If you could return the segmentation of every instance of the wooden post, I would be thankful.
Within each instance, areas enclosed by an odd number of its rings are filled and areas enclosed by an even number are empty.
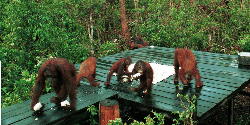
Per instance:
[[[100,125],[107,125],[108,121],[111,120],[115,120],[115,118],[119,118],[120,116],[119,107],[119,103],[115,100],[106,99],[102,101],[101,101],[99,105],[100,109]]]
[[[228,125],[234,125],[233,123],[234,115],[233,117],[234,111],[234,98],[231,98],[228,102]]]

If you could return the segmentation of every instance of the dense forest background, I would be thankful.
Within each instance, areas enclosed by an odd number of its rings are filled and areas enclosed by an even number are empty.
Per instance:
[[[36,79],[38,69],[44,61],[52,57],[59,57],[64,58],[75,64],[80,63],[90,56],[94,56],[98,58],[119,52],[129,50],[127,45],[130,41],[124,40],[123,29],[121,22],[121,4],[123,0],[2,0],[0,3],[0,43],[1,76],[1,108],[32,98],[32,89]],[[180,47],[188,48],[194,50],[231,54],[235,54],[239,51],[250,51],[250,0],[188,0],[184,1],[180,0],[126,0],[125,6],[126,10],[126,22],[129,34],[129,38],[140,36],[147,41],[150,45],[175,48]],[[49,92],[52,88],[48,86],[45,92]]]

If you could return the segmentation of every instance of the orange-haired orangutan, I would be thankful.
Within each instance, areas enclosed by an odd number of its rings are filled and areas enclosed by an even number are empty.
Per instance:
[[[107,85],[111,84],[110,82],[112,74],[115,73],[119,74],[117,76],[117,80],[120,81],[123,74],[124,75],[129,75],[129,80],[130,78],[130,73],[128,72],[128,68],[132,61],[130,57],[125,57],[127,58],[122,58],[113,64],[113,65],[110,69],[107,76],[107,81],[103,84]]]
[[[178,78],[180,78],[180,79],[184,85],[188,84],[191,81],[192,77],[195,77],[196,85],[197,89],[198,88],[203,86],[203,84],[200,80],[200,76],[199,72],[197,68],[197,63],[195,57],[191,51],[192,50],[187,49],[177,48],[174,52],[174,61],[175,75],[174,82],[178,82]],[[185,75],[188,75],[187,80],[185,76]],[[180,71],[179,68],[179,67],[181,67]]]
[[[96,61],[94,57],[90,57],[82,63],[79,69],[79,72],[76,79],[76,84],[79,85],[80,85],[80,81],[81,79],[86,78],[90,83],[90,85],[95,87],[100,85],[100,83],[95,82],[96,70]]]
[[[130,50],[136,49],[148,46],[148,43],[140,37],[138,36],[137,36],[133,39],[135,40],[131,43],[130,48]]]
[[[143,60],[138,60],[135,65],[132,71],[132,75],[135,75],[136,73],[140,73],[139,80],[140,78],[140,85],[136,88],[131,88],[131,90],[137,92],[138,94],[144,91],[145,90],[146,90],[145,94],[150,95],[151,93],[153,77],[153,70],[149,63],[147,62],[141,61]]]
[[[55,58],[53,59],[47,60],[47,61],[43,63],[38,72],[38,76],[36,80],[36,83],[33,89],[33,93],[31,105],[31,109],[36,111],[37,110],[34,106],[39,103],[38,102],[43,89],[45,89],[46,84],[45,81],[49,82],[52,86],[58,97],[52,97],[50,101],[54,103],[59,104],[66,99],[69,94],[70,104],[65,107],[65,109],[75,110],[76,106],[76,82],[75,84],[76,76],[76,69],[74,65],[68,61],[64,59],[60,58]],[[43,104],[42,103],[42,108],[39,110],[42,110],[45,105]]]

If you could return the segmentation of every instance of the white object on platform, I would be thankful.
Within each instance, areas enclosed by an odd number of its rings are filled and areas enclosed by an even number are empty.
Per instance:
[[[123,78],[122,82],[123,81],[124,82],[128,82],[128,78]]]
[[[33,111],[37,111],[41,109],[42,105],[40,102],[36,104],[33,109],[35,110]]]
[[[116,73],[111,74],[114,76],[115,76],[119,75]]]
[[[70,103],[66,100],[62,102],[61,103],[62,108],[64,106],[70,105]]]
[[[174,67],[174,66],[163,65],[156,63],[149,63],[152,68],[154,72],[153,79],[153,84],[157,84],[156,83],[161,81],[169,77],[170,76],[175,74]],[[133,69],[135,64],[131,64],[128,68],[129,72],[132,72]],[[136,75],[137,75],[139,74],[135,74],[133,77]]]
[[[135,73],[137,74],[133,75],[133,79],[137,78],[142,75],[140,74],[142,73]]]

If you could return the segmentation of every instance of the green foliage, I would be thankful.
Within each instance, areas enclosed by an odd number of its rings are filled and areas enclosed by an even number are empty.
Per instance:
[[[239,42],[239,43],[242,47],[242,50],[250,52],[250,34],[243,34],[240,39]]]
[[[98,120],[96,120],[96,117],[99,117],[98,112],[99,114],[99,110],[93,105],[89,106],[88,105],[87,111],[90,112],[91,116],[90,114],[90,118],[89,121],[90,125],[98,125]]]
[[[109,123],[106,125],[123,125],[122,120],[121,118],[117,118],[114,120],[109,120]],[[126,122],[125,125],[127,125]]]
[[[150,1],[142,0],[138,7],[144,11],[139,11],[139,18],[135,24],[139,25],[139,34],[143,36],[151,45],[160,46],[171,47],[175,48],[178,47],[189,48],[194,50],[198,50],[214,52],[234,54],[237,50],[237,48],[242,48],[242,51],[249,51],[249,46],[242,44],[242,40],[246,39],[248,44],[250,42],[246,36],[250,31],[249,23],[245,23],[250,21],[250,7],[246,5],[250,3],[245,1],[241,3],[237,1],[229,1],[229,10],[225,3],[221,4],[221,0],[209,1],[154,1]],[[200,9],[200,5],[206,5],[207,10]],[[132,30],[132,34],[136,34],[136,30]]]
[[[7,65],[8,66],[3,68],[5,68],[2,73],[4,77],[3,76],[2,81],[6,81],[1,85],[2,103],[2,108],[9,106],[13,104],[22,102],[23,101],[31,98],[32,94],[33,86],[36,81],[37,73],[38,72],[31,72],[14,63],[12,63],[8,64],[5,61],[7,60],[3,60],[4,64],[5,62]],[[33,66],[33,71],[35,70],[37,71],[44,61],[52,57],[45,58],[41,59],[42,58],[38,57],[36,58],[35,58],[38,63],[37,64]],[[51,86],[50,84],[47,84],[47,87],[45,92],[50,92],[52,87]],[[16,73],[12,71],[17,71],[20,70],[20,72]],[[14,78],[15,77],[19,77],[21,78],[17,80],[16,79],[18,78]],[[10,83],[12,82],[15,84],[7,84],[5,83]],[[13,79],[13,81],[9,81],[12,80]]]
[[[30,88],[33,88],[33,84],[35,81],[35,75],[37,74],[30,74],[29,71],[25,70],[21,73],[22,77],[19,81],[15,81],[14,87],[13,88],[13,92],[8,90],[10,89],[6,86],[5,86],[1,88],[2,92],[1,94],[5,95],[5,99],[4,97],[2,100],[3,107],[9,106],[9,105],[22,102],[24,100],[26,100],[30,98],[31,94]],[[21,90],[23,91],[20,91]]]
[[[193,119],[196,108],[195,104],[196,100],[196,96],[194,95],[191,100],[190,97],[187,95],[183,95],[178,93],[177,96],[178,97],[180,98],[181,102],[181,106],[185,108],[185,111],[180,112],[178,111],[171,112],[174,114],[178,114],[179,116],[179,118],[177,119],[173,119],[173,122],[176,124],[192,125],[195,123],[194,119]],[[183,100],[181,99],[184,98],[188,103],[189,104],[185,104]]]
[[[4,0],[0,5],[1,9],[0,28],[0,44],[1,48],[0,52],[1,56],[0,56],[2,63],[1,68],[3,69],[2,76],[1,92],[2,96],[2,108],[31,98],[32,92],[32,86],[34,85],[35,81],[26,82],[22,72],[29,71],[29,79],[35,79],[37,72],[40,66],[35,67],[38,63],[37,57],[43,60],[42,62],[46,61],[49,56],[65,58],[74,63],[79,63],[90,55],[90,51],[87,45],[89,41],[87,37],[87,32],[80,19],[75,18],[83,13],[75,10],[75,14],[71,13],[73,9],[70,2],[64,1],[59,2],[57,1],[14,1]],[[52,89],[48,83],[46,90],[48,92]],[[26,86],[27,90],[21,88]],[[85,10],[86,14],[89,10]],[[81,4],[80,2],[75,4]]]
[[[152,111],[155,116],[153,119],[157,119],[158,121],[158,125],[163,125],[164,123],[165,117],[166,116],[160,113],[157,113]]]
[[[239,121],[235,124],[240,125],[244,125],[242,124],[247,125],[250,123],[250,116],[246,117],[242,116],[240,116]]]
[[[120,51],[119,44],[115,42],[112,42],[108,41],[104,44],[98,44],[98,41],[97,44],[94,45],[97,47],[94,47],[99,49],[95,51],[97,51],[97,56],[100,57],[106,56],[109,55],[114,54]],[[113,49],[110,49],[111,48]]]
[[[162,125],[164,124],[165,116],[160,113],[157,113],[152,111],[152,112],[155,116],[153,118],[149,115],[143,119],[147,120],[144,122],[146,123],[142,122],[141,122],[134,120],[133,123],[129,124],[132,125]],[[114,120],[110,120],[108,124],[109,125],[123,125],[122,119],[121,118],[117,118]],[[124,123],[124,125],[127,125],[127,123]],[[157,120],[154,120],[155,119]]]
[[[30,74],[37,74],[39,67],[34,68],[38,63],[37,57],[43,60],[42,62],[46,61],[50,56],[64,58],[68,60],[72,63],[80,63],[90,55],[92,50],[97,50],[97,57],[102,56],[120,51],[116,43],[105,42],[118,36],[115,29],[119,29],[120,25],[116,23],[119,22],[119,5],[105,4],[103,0],[91,1],[77,1],[59,0],[37,1],[32,0],[20,1],[3,0],[0,4],[0,15],[1,13],[0,22],[0,58],[2,62],[2,67],[3,71],[2,76],[2,92],[1,90],[2,98],[2,108],[22,101],[30,98],[32,94],[32,87],[36,81],[24,82],[22,76],[22,71],[29,71],[30,75],[30,78],[35,79],[35,75]],[[89,31],[91,24],[93,27],[93,39],[99,41],[98,48],[92,48],[93,41],[89,39]],[[52,87],[48,84],[47,85],[46,92],[50,92]],[[28,86],[29,90],[22,89],[22,87]],[[92,20],[90,20],[90,12],[92,16]],[[27,96],[26,92],[31,95]],[[105,12],[109,13],[111,14],[106,14]]]

